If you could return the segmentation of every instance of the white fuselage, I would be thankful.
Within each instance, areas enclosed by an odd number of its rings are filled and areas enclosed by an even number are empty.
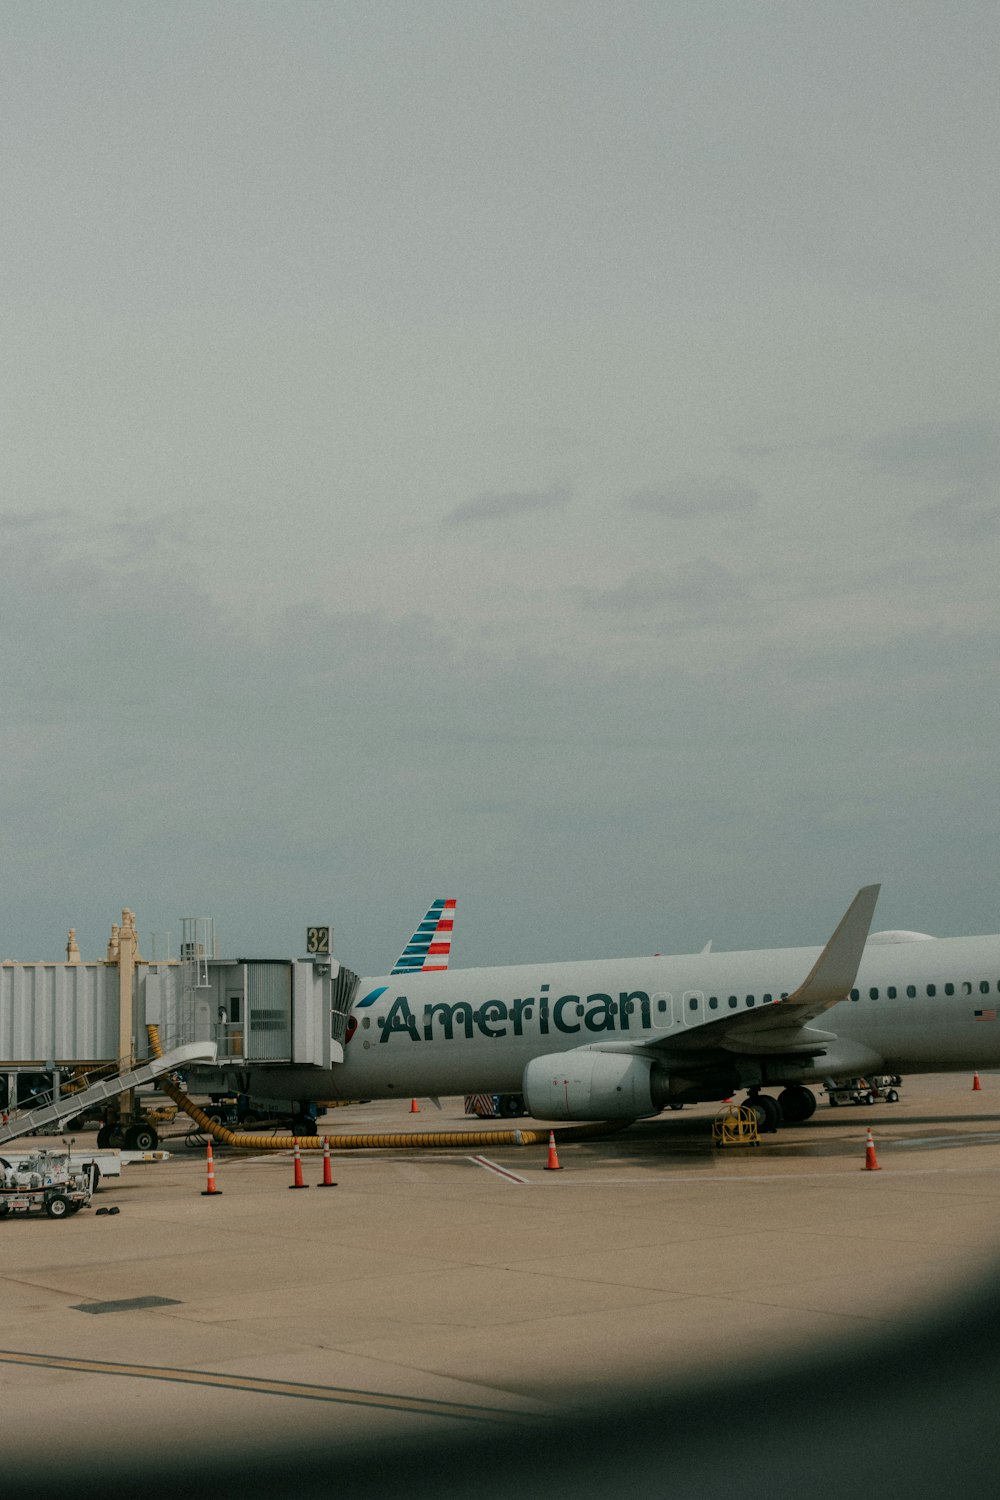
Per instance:
[[[281,1095],[302,1098],[367,1098],[473,1092],[518,1092],[526,1065],[534,1058],[582,1047],[656,1047],[658,1056],[670,1056],[673,1042],[683,1037],[683,1058],[690,1061],[698,1028],[780,1000],[801,984],[819,954],[812,948],[762,950],[487,968],[364,979],[359,986],[344,1063],[329,1072],[309,1069],[282,1070]],[[873,942],[866,947],[852,995],[826,1011],[812,1025],[827,1037],[814,1058],[789,1059],[782,1065],[782,1079],[799,1081],[866,1071],[905,1072],[1000,1066],[1000,941],[996,936]],[[718,1046],[719,1027],[708,1028],[705,1049]],[[253,1091],[275,1088],[254,1073]]]

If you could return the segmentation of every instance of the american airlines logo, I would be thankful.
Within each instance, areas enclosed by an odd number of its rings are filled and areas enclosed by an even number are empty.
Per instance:
[[[599,992],[582,997],[573,993],[551,998],[542,984],[538,997],[515,998],[509,1003],[495,998],[474,1007],[470,1002],[425,1004],[420,1012],[414,1013],[405,995],[393,1000],[385,1016],[378,1019],[382,1044],[398,1033],[415,1042],[481,1036],[493,1039],[524,1036],[527,1030],[544,1036],[553,1031],[566,1034],[628,1032],[634,1016],[643,1030],[652,1025],[650,996],[643,990],[620,992],[617,997]]]

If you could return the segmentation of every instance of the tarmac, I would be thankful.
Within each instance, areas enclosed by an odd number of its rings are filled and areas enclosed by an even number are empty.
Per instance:
[[[321,1153],[303,1159],[308,1191],[292,1191],[292,1155],[214,1151],[218,1196],[206,1197],[205,1151],[186,1147],[183,1130],[160,1143],[175,1154],[166,1163],[134,1165],[103,1183],[92,1208],[61,1222],[34,1215],[0,1223],[0,1455],[45,1417],[47,1450],[58,1456],[135,1443],[166,1451],[196,1441],[247,1452],[275,1441],[343,1442],[544,1423],[550,1415],[597,1409],[631,1385],[730,1370],[738,1378],[776,1354],[890,1334],[993,1272],[1000,1243],[1000,1075],[983,1074],[979,1093],[965,1074],[905,1079],[897,1105],[820,1107],[812,1120],[762,1137],[759,1147],[714,1147],[710,1133],[715,1106],[689,1108],[609,1137],[559,1145],[560,1171],[547,1171],[544,1146],[334,1153],[336,1188],[321,1189]],[[490,1127],[464,1117],[460,1098],[408,1114],[408,1101],[378,1102],[331,1111],[320,1125],[331,1132]],[[880,1171],[865,1171],[867,1129],[872,1128]]]

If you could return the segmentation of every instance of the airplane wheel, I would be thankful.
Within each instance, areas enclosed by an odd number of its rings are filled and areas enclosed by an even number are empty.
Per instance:
[[[751,1110],[757,1115],[758,1130],[764,1133],[771,1133],[776,1131],[781,1120],[781,1110],[777,1100],[767,1094],[758,1094],[747,1099],[742,1106]]]
[[[784,1089],[779,1095],[777,1101],[784,1120],[789,1123],[800,1123],[810,1118],[816,1110],[817,1104],[816,1098],[812,1091],[803,1085],[793,1085]]]

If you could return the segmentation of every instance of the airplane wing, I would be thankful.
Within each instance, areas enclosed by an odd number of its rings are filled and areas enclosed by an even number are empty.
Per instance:
[[[391,971],[392,975],[446,970],[448,966],[457,900],[450,898],[439,898],[433,902]]]
[[[652,1044],[658,1050],[693,1052],[709,1048],[751,1054],[762,1053],[815,1054],[824,1042],[835,1040],[835,1034],[806,1025],[846,997],[853,986],[868,935],[881,885],[875,884],[861,888],[803,982],[794,992],[752,1010],[729,1014],[680,1032],[671,1031]]]

